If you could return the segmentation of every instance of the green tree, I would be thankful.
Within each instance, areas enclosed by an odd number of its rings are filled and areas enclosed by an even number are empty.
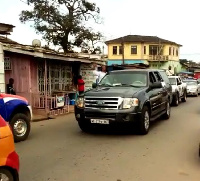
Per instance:
[[[100,23],[100,18],[99,16],[100,10],[95,3],[92,3],[86,0],[28,0],[28,5],[34,8],[30,11],[26,10],[22,11],[20,15],[20,21],[23,23],[29,22],[33,22],[36,32],[43,35],[43,39],[44,39],[49,43],[53,43],[54,45],[58,45],[62,47],[65,53],[70,52],[74,46],[79,47],[84,47],[90,42],[93,46],[95,41],[100,41],[103,35],[99,32],[95,32],[92,28],[85,26],[89,20],[94,20],[95,23]]]

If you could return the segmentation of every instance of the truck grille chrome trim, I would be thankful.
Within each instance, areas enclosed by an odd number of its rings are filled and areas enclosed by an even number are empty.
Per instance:
[[[118,107],[122,104],[123,98],[119,97],[90,97],[86,96],[84,99],[85,104],[85,108],[88,109],[99,109],[116,110],[120,108]]]

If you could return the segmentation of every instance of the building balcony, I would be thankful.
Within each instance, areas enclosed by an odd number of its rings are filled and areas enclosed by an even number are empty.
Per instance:
[[[149,55],[148,57],[148,61],[168,61],[169,60],[169,56],[165,55]]]

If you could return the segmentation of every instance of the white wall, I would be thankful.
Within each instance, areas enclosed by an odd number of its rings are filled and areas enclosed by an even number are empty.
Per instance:
[[[3,93],[5,93],[5,80],[4,65],[4,57],[3,50],[3,46],[0,42],[0,91]]]

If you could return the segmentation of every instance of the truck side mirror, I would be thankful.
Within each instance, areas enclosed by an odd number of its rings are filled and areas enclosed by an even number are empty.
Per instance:
[[[151,90],[152,89],[161,88],[163,88],[162,83],[160,82],[156,82],[150,85]]]

